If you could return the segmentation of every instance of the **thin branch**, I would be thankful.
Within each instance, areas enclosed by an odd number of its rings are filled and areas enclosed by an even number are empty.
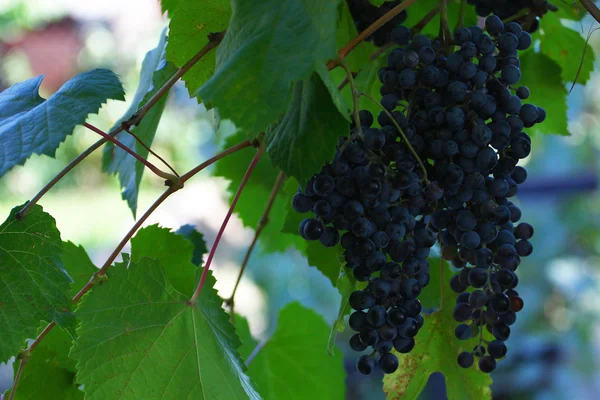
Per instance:
[[[215,33],[208,34],[209,42],[204,47],[172,76],[151,98],[150,100],[127,121],[125,123],[126,128],[139,125],[139,124],[145,115],[170,89],[176,82],[210,51],[218,46],[224,38],[226,31]]]
[[[24,368],[28,361],[28,359],[26,358],[19,358],[19,366],[12,386],[10,390],[10,393],[8,397],[8,400],[13,400],[14,397],[19,383],[23,373]]]
[[[179,177],[179,175],[175,169],[165,160],[148,146],[136,135],[130,130],[126,128],[123,129],[134,138],[137,142],[139,144],[151,154],[157,158],[166,166],[178,177]]]
[[[224,302],[229,305],[231,310],[230,315],[234,317],[234,304],[235,295],[252,253],[260,235],[269,222],[269,215],[276,198],[286,178],[285,173],[281,171],[278,175],[269,197],[267,204],[256,228],[253,239],[249,247],[241,264],[241,267],[235,284],[231,296]]]
[[[428,23],[432,21],[435,16],[440,12],[441,6],[439,3],[431,10],[416,24],[411,28],[411,35],[413,36],[421,32],[421,31]]]
[[[199,296],[205,282],[213,259],[217,248],[226,227],[229,221],[241,194],[247,183],[252,172],[260,160],[264,152],[264,144],[262,141],[258,150],[251,162],[233,199],[232,203],[220,228],[210,251],[201,276],[200,280],[194,293],[190,300],[191,305],[195,302]]]
[[[450,44],[452,40],[452,35],[449,28],[449,23],[447,6],[446,1],[448,0],[440,0],[440,7],[441,5],[440,14],[440,35],[446,44]]]
[[[441,287],[441,292],[440,309],[444,309],[445,295],[445,283],[444,279],[445,269],[445,265],[443,256],[440,251],[440,281],[442,282]],[[441,233],[440,235],[440,241],[441,239]]]
[[[528,8],[523,8],[517,13],[501,21],[504,23],[506,23],[514,21],[519,19],[524,16],[528,15],[530,13],[530,9]]]
[[[174,84],[201,59],[211,50],[219,45],[225,35],[225,31],[218,33],[209,35],[209,43],[174,74],[172,78],[167,81],[148,102],[129,119],[108,133],[109,136],[113,137],[124,130],[123,128],[129,128],[134,125],[138,125],[143,117]],[[16,214],[16,219],[21,220],[41,198],[82,161],[109,140],[102,138],[87,149],[74,159],[47,184]]]
[[[47,334],[51,331],[56,324],[53,320],[52,322],[47,325],[44,329],[30,345],[26,351],[30,353],[36,348],[43,338],[45,338]]]
[[[466,0],[460,0],[460,5],[459,16],[456,27],[464,27],[465,23],[464,23],[466,8]]]
[[[178,178],[173,176],[172,174],[166,173],[161,170],[155,166],[150,162],[139,155],[133,150],[126,146],[115,138],[104,132],[98,128],[86,122],[83,126],[97,133],[107,140],[119,147],[123,150],[131,155],[148,168],[155,174],[160,177],[172,182],[177,182]]]
[[[367,38],[405,9],[416,2],[418,0],[405,0],[382,16],[341,49],[338,52],[338,60],[330,60],[327,64],[328,69],[331,70],[339,65],[339,60],[343,59],[356,47]]]
[[[246,140],[218,154],[194,168],[180,177],[179,182],[181,184],[183,184],[192,177],[207,167],[224,157],[240,150],[247,147],[254,146],[255,142],[250,140]]]
[[[376,99],[369,95],[365,93],[360,93],[360,95],[365,97],[369,99],[376,104],[383,110],[394,125],[401,135],[404,141],[411,152],[418,162],[422,170],[424,175],[423,177],[423,181],[428,182],[428,176],[427,171],[421,159],[411,144],[408,140],[405,134],[395,119],[388,110],[383,107]]]
[[[356,129],[359,137],[363,139],[363,133],[359,113],[360,103],[359,105],[360,93],[356,87],[352,73],[344,59],[340,60],[340,64],[346,72],[348,80],[351,90],[353,101],[353,117]],[[351,133],[346,141],[340,149],[340,153],[343,152],[352,140],[353,134]]]

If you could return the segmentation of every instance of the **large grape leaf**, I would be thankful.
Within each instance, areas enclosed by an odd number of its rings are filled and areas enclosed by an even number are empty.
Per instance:
[[[237,351],[240,343],[227,314],[221,308],[222,302],[213,287],[216,280],[210,274],[196,304],[189,304],[189,297],[178,292],[169,281],[164,270],[158,261],[144,258],[137,262],[130,262],[129,267],[115,266],[108,271],[109,283],[93,288],[92,295],[84,297],[77,310],[79,320],[78,339],[70,354],[77,360],[78,380],[84,387],[87,399],[143,398],[148,400],[169,398],[178,399],[260,399],[245,372]]]
[[[317,62],[322,62],[335,56],[335,42],[339,0],[328,1],[312,0],[266,0],[248,1],[232,0],[233,15],[225,37],[217,51],[217,67],[215,73],[197,92],[204,101],[217,107],[222,118],[231,119],[237,127],[249,134],[255,134],[264,130],[286,110],[291,98],[290,89],[294,81],[309,78]]]
[[[309,265],[315,267],[325,275],[331,282],[333,286],[335,286],[343,266],[343,248],[339,245],[332,248],[325,247],[318,241],[311,241],[306,244],[306,254]]]
[[[62,242],[53,217],[43,211],[42,207],[35,205],[21,222],[15,216],[22,206],[15,207],[7,219],[0,227],[0,330],[2,338],[0,342],[0,361],[5,361],[18,354],[26,339],[35,337],[41,322],[54,320],[58,323],[68,320],[71,301],[67,295],[71,280],[63,269],[61,260]]]
[[[40,399],[44,398],[55,399],[83,399],[84,394],[76,385],[76,372],[75,361],[67,356],[73,340],[69,333],[59,327],[55,327],[44,338],[32,353],[23,372],[18,390],[15,394],[15,399]],[[63,242],[62,260],[64,268],[73,280],[69,296],[73,296],[82,287],[86,284],[97,269],[91,261],[83,247],[77,246],[71,242]],[[14,369],[18,368],[18,363],[14,363]]]
[[[43,154],[53,157],[57,148],[73,131],[75,126],[84,122],[89,114],[96,113],[107,99],[124,100],[124,91],[118,78],[112,71],[104,69],[97,69],[77,75],[69,80],[55,93],[46,100],[39,95],[39,88],[43,79],[43,75],[16,84],[0,93],[0,177],[15,166],[22,164],[33,154]]]
[[[167,47],[167,60],[180,67],[186,63],[208,43],[208,34],[220,32],[228,27],[231,14],[231,8],[229,0],[206,0],[202,1],[194,0],[166,1],[162,0],[163,10],[168,11],[171,18],[169,36],[169,43]],[[212,50],[199,60],[183,77],[191,97],[207,81],[214,72],[215,64],[215,50]]]
[[[242,344],[239,348],[238,351],[242,360],[246,361],[255,349],[258,344],[258,342],[251,334],[249,326],[247,319],[236,314],[235,317],[235,322],[236,332]]]
[[[127,120],[153,96],[173,75],[177,70],[174,64],[165,61],[165,48],[167,44],[166,31],[163,31],[158,46],[147,53],[142,64],[139,84],[131,104],[125,114],[115,123],[115,127]],[[137,209],[138,192],[145,166],[139,162],[128,153],[109,142],[104,149],[103,158],[103,170],[109,173],[118,175],[122,190],[122,198],[126,200],[135,218]],[[147,146],[151,148],[168,96],[167,92],[144,117],[138,126],[132,128],[132,132]],[[118,140],[144,158],[148,157],[148,150],[137,142],[133,136],[125,132],[118,134]]]
[[[433,311],[439,310],[441,304],[442,282],[441,274],[438,273],[442,262],[448,265],[447,261],[443,261],[438,257],[434,257],[430,256],[428,259],[431,271],[429,284],[425,287],[419,296],[419,300],[422,304],[424,310]]]
[[[522,77],[519,84],[529,87],[531,91],[531,95],[525,102],[534,104],[544,108],[547,116],[545,121],[539,125],[535,125],[535,129],[545,133],[565,135],[569,135],[567,124],[567,100],[566,102],[567,91],[562,82],[560,66],[547,55],[528,51],[520,57]]]
[[[255,168],[246,186],[236,207],[235,211],[245,225],[255,229],[263,213],[279,171],[272,164],[267,154],[265,154]],[[269,216],[269,222],[261,233],[260,239],[263,251],[270,252],[284,251],[292,246],[303,248],[303,241],[299,236],[286,234],[282,234],[281,232],[288,210],[291,210],[291,198],[296,192],[286,183],[277,195]],[[217,163],[214,174],[230,180],[229,189],[232,198],[238,188],[254,154],[253,149],[246,149],[229,155],[226,161]],[[237,133],[226,140],[224,147],[228,148],[243,140],[243,134]]]
[[[138,262],[145,257],[156,259],[164,268],[169,281],[177,291],[190,297],[195,290],[195,279],[197,268],[191,261],[191,256],[194,250],[193,244],[182,235],[176,234],[167,228],[162,228],[157,225],[153,225],[140,229],[131,242],[131,261]]]
[[[587,13],[584,7],[580,3],[573,0],[561,0],[559,1],[551,2],[558,8],[558,12],[555,14],[560,18],[569,19],[578,21],[582,19]],[[542,28],[545,29],[544,23],[548,14],[546,14],[542,19]]]
[[[318,315],[313,311],[304,307],[298,303],[290,303],[280,311],[277,329],[274,334],[249,364],[248,373],[255,382],[260,393],[267,400],[276,400],[283,399],[290,400],[323,399],[332,400],[345,398],[345,374],[342,354],[338,351],[334,357],[326,351],[329,331],[328,324]]]
[[[462,351],[471,351],[478,342],[478,337],[465,341],[460,341],[454,336],[454,331],[457,324],[452,315],[455,302],[458,296],[448,288],[452,272],[445,262],[443,266],[445,277],[445,290],[441,309],[431,314],[425,315],[424,325],[417,336],[415,348],[408,354],[396,354],[399,359],[399,369],[393,374],[385,375],[383,381],[383,388],[388,400],[394,399],[416,399],[426,384],[430,375],[435,372],[440,372],[445,376],[447,396],[449,400],[476,400],[491,399],[491,393],[490,386],[492,382],[490,375],[480,372],[476,366],[466,369],[460,368],[457,364],[457,356]],[[440,272],[432,266],[432,275]]]
[[[326,87],[318,74],[314,73],[309,79],[296,82],[292,90],[292,99],[287,111],[277,125],[267,131],[266,140],[267,150],[274,165],[282,170],[289,176],[295,177],[302,185],[320,169],[326,161],[331,161],[334,155],[339,136],[347,135],[350,126],[343,114],[339,113]]]
[[[577,77],[577,82],[583,84],[588,81],[591,73],[594,69],[594,64],[595,56],[593,48],[587,44],[583,36],[578,32],[564,26],[558,17],[553,13],[549,13],[543,17],[543,28],[535,34],[534,39],[540,39],[540,52],[556,62],[561,67],[561,76],[563,82],[573,82]]]
[[[181,235],[185,238],[192,243],[194,249],[191,260],[192,264],[199,266],[203,263],[203,258],[204,254],[208,252],[205,240],[203,234],[196,230],[194,226],[187,224],[180,227],[176,232],[176,233]]]

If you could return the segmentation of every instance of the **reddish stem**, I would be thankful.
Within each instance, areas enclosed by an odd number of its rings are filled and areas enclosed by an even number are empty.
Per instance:
[[[199,283],[191,299],[190,298],[191,304],[195,302],[200,294],[201,290],[204,285],[209,270],[217,248],[226,227],[229,221],[241,194],[246,185],[253,170],[259,161],[264,152],[264,145],[261,144],[257,152],[253,158],[234,197],[233,201],[219,230],[208,257]]]

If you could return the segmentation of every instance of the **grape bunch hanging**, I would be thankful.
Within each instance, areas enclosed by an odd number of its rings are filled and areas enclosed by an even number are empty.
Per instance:
[[[539,28],[540,22],[540,18],[549,11],[555,12],[559,9],[547,0],[467,0],[468,4],[475,6],[475,10],[478,15],[484,17],[493,14],[497,16],[502,20],[512,19],[516,21],[529,32],[535,32]]]
[[[452,53],[439,39],[432,41],[422,34],[411,38],[410,30],[402,26],[395,27],[390,36],[400,47],[389,53],[387,66],[379,71],[383,111],[376,117],[380,128],[374,127],[374,116],[365,110],[359,112],[360,127],[351,126],[351,136],[341,138],[334,160],[322,168],[293,198],[293,209],[302,213],[313,211],[314,217],[302,221],[298,231],[305,240],[317,240],[331,248],[341,242],[347,267],[358,281],[368,282],[366,288],[352,293],[349,302],[354,311],[349,318],[349,327],[356,332],[350,339],[350,347],[357,352],[372,350],[358,359],[357,369],[367,375],[378,367],[385,373],[393,373],[398,367],[398,358],[392,351],[407,353],[413,349],[417,335],[424,322],[418,297],[431,278],[427,258],[437,238],[444,258],[461,271],[451,279],[450,287],[458,296],[453,315],[457,323],[455,334],[460,341],[479,337],[477,346],[457,355],[458,365],[469,369],[476,361],[481,372],[491,372],[507,353],[506,341],[523,301],[516,290],[518,278],[515,272],[523,258],[531,254],[533,226],[521,220],[521,210],[511,200],[527,177],[526,169],[516,164],[531,153],[531,140],[523,130],[543,121],[546,113],[542,108],[524,102],[529,96],[529,88],[518,85],[521,75],[517,52],[531,47],[531,36],[516,22],[504,23],[495,15],[485,20],[486,34],[480,27],[458,28],[454,32]],[[491,341],[484,340],[484,329],[494,337]]]
[[[370,0],[347,0],[348,7],[353,18],[358,31],[362,32],[377,20],[402,2],[401,0],[386,1],[379,7],[372,4]],[[407,18],[407,11],[403,10],[388,22],[382,26],[374,33],[365,40],[372,42],[376,46],[380,47],[391,41],[391,33],[394,27],[405,22]]]

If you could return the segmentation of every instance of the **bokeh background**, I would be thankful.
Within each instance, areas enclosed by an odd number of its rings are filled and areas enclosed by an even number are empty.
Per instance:
[[[585,87],[577,84],[568,99],[570,137],[533,133],[533,152],[526,161],[530,179],[520,189],[519,202],[525,216],[536,227],[535,252],[520,266],[520,287],[527,304],[512,332],[508,357],[492,375],[494,399],[583,400],[600,398],[600,196],[598,190],[600,170],[600,61],[596,61],[596,72]],[[121,77],[130,101],[138,82],[141,63],[146,52],[156,46],[161,32],[168,23],[157,0],[0,0],[0,91],[17,82],[43,74],[42,96],[48,97],[73,75],[98,67],[113,69]],[[40,202],[55,218],[63,238],[84,246],[97,264],[101,264],[134,221],[130,211],[121,197],[117,179],[101,172],[101,152],[96,152],[71,173]],[[252,258],[237,295],[245,300],[235,303],[238,311],[249,319],[252,333],[259,338],[268,336],[275,327],[278,310],[293,299],[320,312],[329,323],[335,319],[340,295],[317,270],[308,266],[302,255],[292,249],[280,254],[261,254],[259,248]],[[225,137],[236,129],[224,120],[218,125],[213,113],[189,98],[186,89],[180,83],[174,88],[159,126],[153,148],[182,172],[213,155]],[[185,224],[195,225],[211,246],[228,206],[225,180],[211,176],[208,170],[186,185],[186,190],[174,195],[146,222],[176,229]],[[22,167],[13,168],[0,182],[0,215],[6,216],[12,208],[25,202],[80,152],[99,139],[93,132],[78,128],[59,149],[55,159],[35,155]],[[219,294],[224,298],[230,295],[241,261],[254,232],[233,217],[213,263]],[[348,399],[383,400],[380,376],[364,378],[355,371],[353,354],[346,359]],[[126,111],[129,103],[111,101],[90,122],[106,130]],[[141,187],[139,207],[144,210],[163,191],[162,181],[146,174]],[[433,374],[422,399],[445,399],[444,378]],[[0,364],[0,393],[12,384],[12,367]],[[587,33],[594,21],[586,17],[575,28]],[[600,54],[600,33],[592,36],[589,44]],[[345,349],[346,334],[339,337],[339,347]]]

